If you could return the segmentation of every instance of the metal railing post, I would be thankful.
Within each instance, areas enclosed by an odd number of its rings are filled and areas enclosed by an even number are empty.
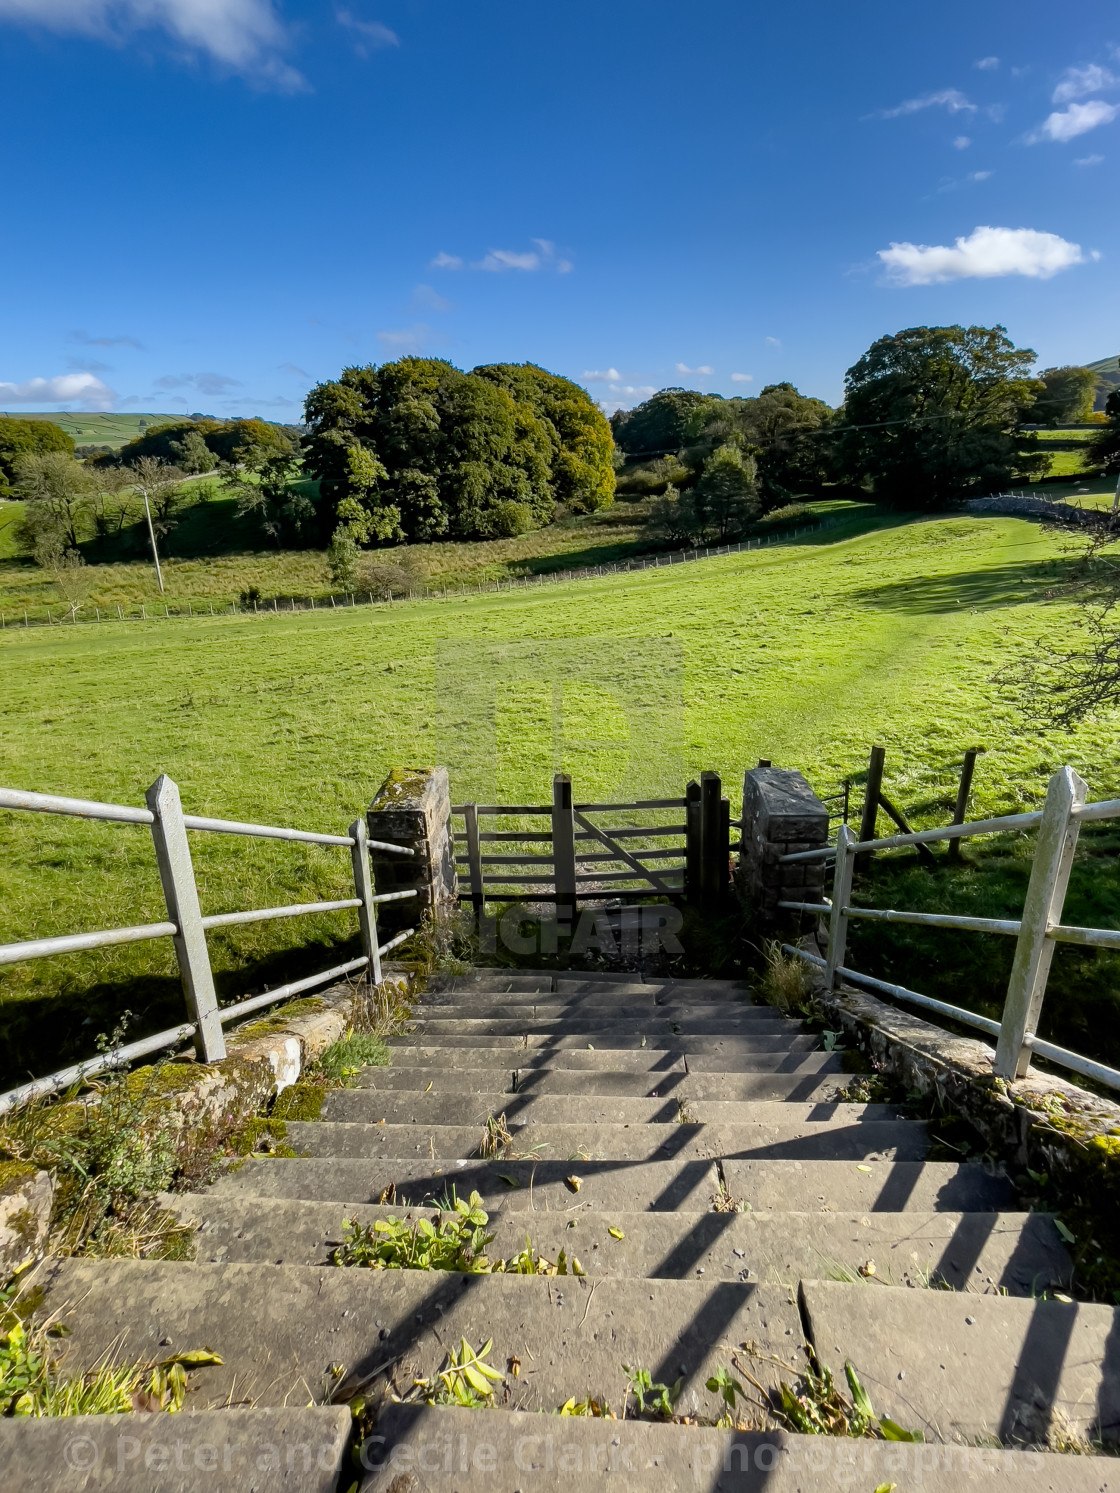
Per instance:
[[[478,820],[477,806],[474,802],[464,805],[464,815],[469,869],[471,881],[471,898],[473,907],[477,917],[481,918],[484,910],[485,898]]]
[[[575,830],[572,786],[569,774],[558,773],[554,776],[553,791],[553,802],[551,814],[555,905],[558,918],[574,916],[576,904]]]
[[[850,847],[856,842],[851,827],[843,823],[838,829],[835,867],[834,871],[825,976],[826,989],[833,990],[837,984],[837,971],[845,962],[847,927],[848,921],[845,911],[850,902],[855,859]]]
[[[360,817],[349,826],[349,833],[353,841],[351,852],[356,897],[361,901],[358,911],[363,951],[368,959],[367,974],[374,985],[379,985],[382,979],[375,905],[373,901],[374,889],[368,845],[368,827],[364,817]]]
[[[1079,822],[1072,810],[1086,801],[1087,783],[1070,767],[1062,767],[1050,779],[1038,834],[1033,866],[1025,899],[993,1067],[995,1075],[1008,1079],[1024,1077],[1030,1065],[1030,1049],[1025,1040],[1035,1035],[1055,945],[1047,932],[1060,921],[1078,836]]]
[[[146,803],[154,818],[151,826],[156,858],[169,919],[178,929],[172,940],[191,1018],[197,1025],[195,1044],[198,1056],[205,1062],[217,1062],[227,1055],[221,1023],[178,786],[167,776],[162,774],[146,792]]]

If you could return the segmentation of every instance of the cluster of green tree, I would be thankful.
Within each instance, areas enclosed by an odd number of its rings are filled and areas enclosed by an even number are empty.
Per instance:
[[[730,398],[666,388],[634,410],[617,414],[610,421],[617,445],[633,460],[653,458],[650,474],[690,492],[700,489],[711,461],[728,447],[740,452],[744,479],[735,522],[742,528],[753,500],[763,512],[787,504],[792,494],[817,492],[827,483],[854,488],[901,507],[937,508],[957,499],[1030,479],[1046,471],[1049,459],[1038,442],[1021,429],[1025,423],[1065,424],[1090,413],[1097,377],[1090,369],[1055,368],[1033,378],[1034,351],[1016,348],[1002,327],[916,327],[878,339],[845,375],[845,399],[839,411],[802,395],[789,383],[767,386],[754,398]],[[696,506],[671,493],[657,509],[659,523],[682,533],[699,522]],[[720,468],[726,481],[727,457],[720,455]]]
[[[72,456],[75,448],[73,439],[57,425],[47,421],[0,417],[0,498],[9,499],[15,496],[15,485],[18,479],[18,465],[24,457],[47,453],[60,453]]]
[[[319,481],[323,509],[333,524],[332,566],[342,577],[359,545],[513,536],[551,522],[558,512],[591,512],[612,503],[614,494],[613,447],[606,419],[585,390],[532,364],[483,366],[464,373],[445,360],[408,357],[379,366],[354,367],[313,389],[306,400],[307,435],[304,444],[306,470]]]
[[[1100,431],[1089,443],[1089,456],[1090,460],[1101,465],[1109,472],[1120,472],[1120,388],[1115,388],[1109,393],[1105,405],[1105,422]]]
[[[203,474],[224,465],[240,464],[244,451],[272,451],[278,453],[299,452],[300,429],[251,418],[225,421],[213,419],[187,419],[151,426],[115,452],[102,450],[93,458],[98,464],[135,467],[142,458],[150,458],[174,466],[188,475]]]

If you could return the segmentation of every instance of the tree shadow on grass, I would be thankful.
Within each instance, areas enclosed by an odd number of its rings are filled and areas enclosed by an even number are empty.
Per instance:
[[[986,611],[1007,607],[1064,600],[1081,563],[1075,559],[1056,559],[1024,563],[1012,563],[947,574],[917,577],[861,588],[852,594],[855,602],[868,607],[911,614],[950,613],[961,608]]]

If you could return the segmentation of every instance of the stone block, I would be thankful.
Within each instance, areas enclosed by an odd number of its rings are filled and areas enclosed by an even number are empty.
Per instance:
[[[371,847],[371,860],[376,892],[388,892],[417,887],[418,897],[378,906],[378,923],[382,940],[408,927],[416,927],[426,911],[437,917],[449,915],[458,905],[458,880],[454,860],[449,775],[445,767],[395,768],[383,782],[369,808],[367,818],[370,838],[409,848],[414,854],[407,856]]]
[[[0,1280],[4,1280],[36,1258],[41,1251],[48,1231],[55,1187],[49,1172],[20,1162],[0,1162]]]

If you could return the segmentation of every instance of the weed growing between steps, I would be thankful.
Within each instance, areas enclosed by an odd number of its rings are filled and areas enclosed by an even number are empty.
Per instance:
[[[365,1067],[389,1065],[390,1053],[381,1032],[351,1030],[343,1037],[326,1048],[316,1061],[308,1066],[299,1080],[283,1090],[273,1103],[269,1118],[274,1122],[319,1120],[325,1097],[330,1090],[353,1087],[358,1076]]]
[[[28,1308],[28,1298],[20,1303],[17,1286],[0,1291],[0,1416],[46,1417],[125,1413],[138,1410],[178,1412],[184,1407],[188,1371],[208,1365],[222,1365],[222,1358],[207,1350],[185,1351],[156,1363],[113,1364],[108,1356],[84,1374],[66,1374],[55,1358],[58,1341],[65,1335],[64,1328],[52,1322],[37,1323]]]
[[[706,1382],[708,1390],[721,1396],[725,1409],[718,1424],[731,1429],[753,1430],[751,1422],[743,1423],[736,1401],[752,1403],[776,1419],[787,1430],[795,1434],[874,1439],[915,1443],[925,1440],[921,1431],[908,1431],[887,1417],[878,1418],[852,1363],[844,1362],[849,1396],[839,1390],[827,1365],[800,1369],[772,1360],[792,1376],[792,1382],[783,1379],[776,1391],[767,1391],[734,1351],[731,1362],[755,1393],[751,1394],[727,1369],[721,1369]]]

